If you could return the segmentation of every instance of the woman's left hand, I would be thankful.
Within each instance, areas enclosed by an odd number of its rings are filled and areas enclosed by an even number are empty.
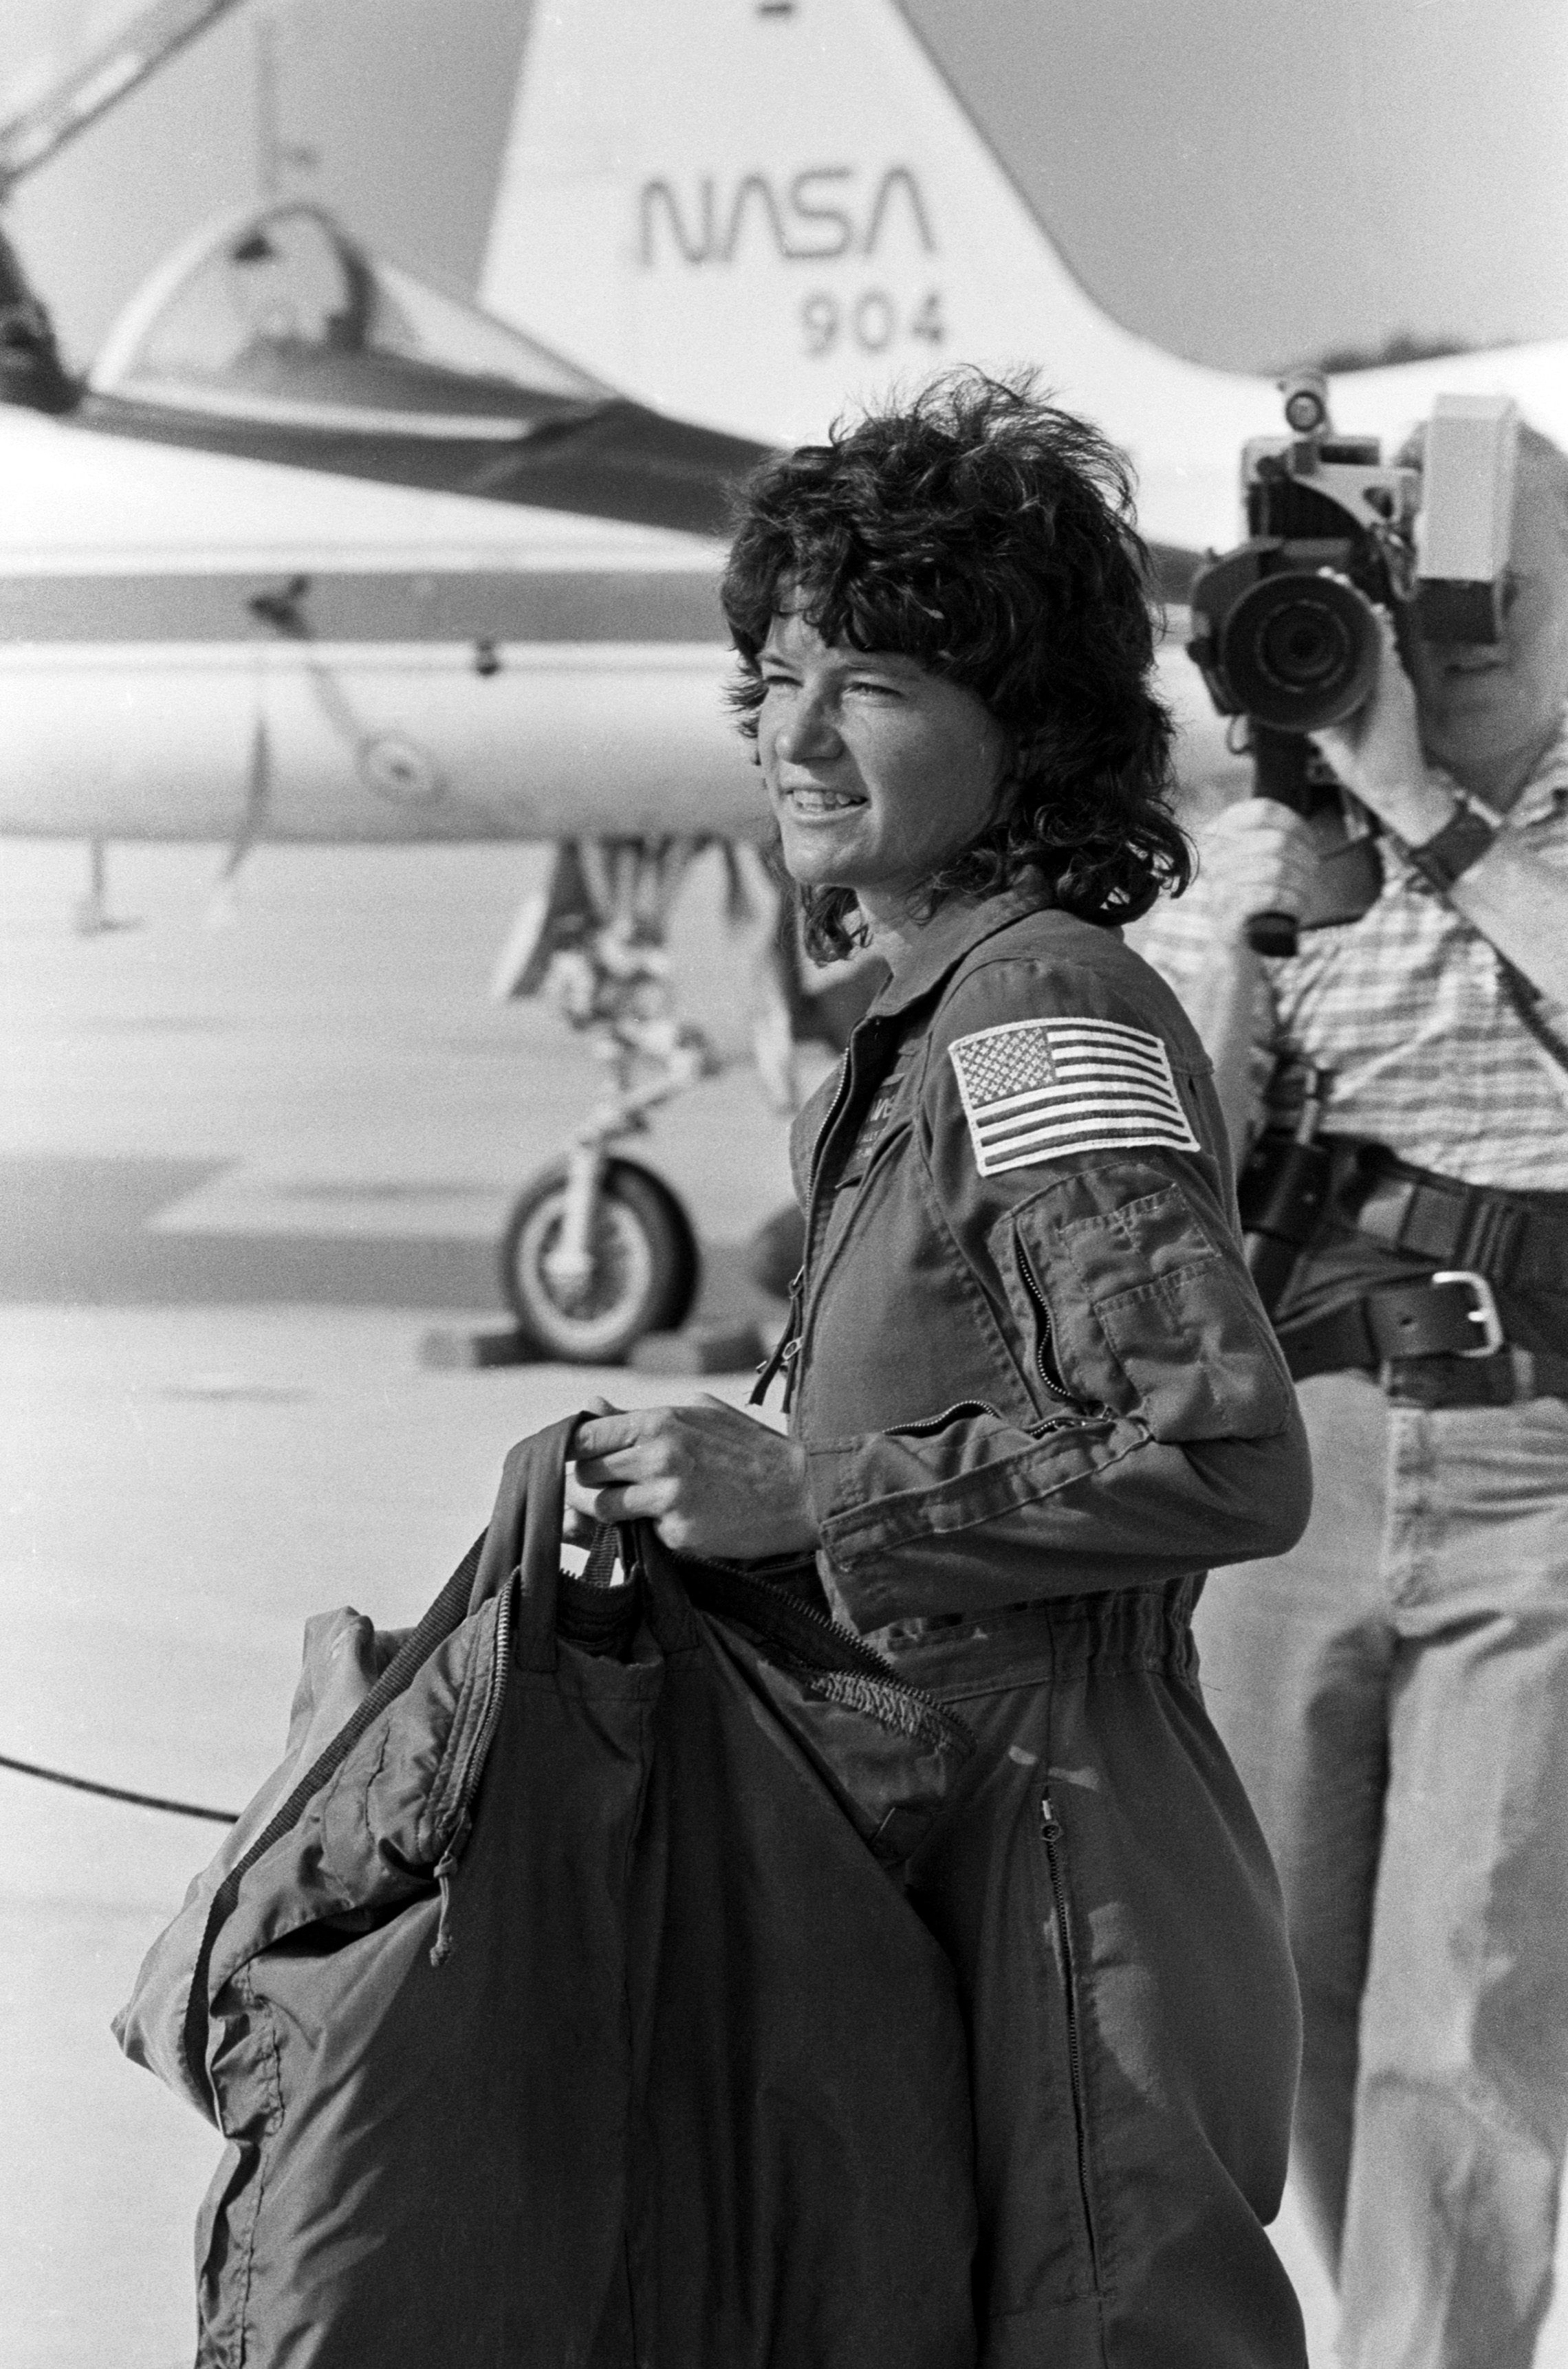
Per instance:
[[[1370,694],[1361,707],[1343,723],[1310,736],[1342,784],[1408,844],[1419,844],[1439,830],[1451,813],[1452,799],[1429,780],[1420,738],[1416,695],[1400,656],[1392,620],[1385,609],[1377,609],[1379,642],[1377,669]]]
[[[706,1394],[683,1406],[594,1412],[578,1427],[567,1487],[567,1508],[604,1523],[647,1517],[670,1550],[687,1555],[758,1559],[814,1549],[819,1533],[807,1486],[805,1451],[796,1442],[724,1402]]]

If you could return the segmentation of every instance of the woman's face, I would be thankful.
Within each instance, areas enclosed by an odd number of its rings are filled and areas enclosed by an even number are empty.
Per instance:
[[[852,887],[870,921],[894,917],[930,875],[967,845],[993,815],[1008,760],[1007,736],[975,693],[897,654],[866,653],[826,642],[795,611],[776,613],[759,659],[764,695],[757,722],[760,761],[790,876],[802,886]]]

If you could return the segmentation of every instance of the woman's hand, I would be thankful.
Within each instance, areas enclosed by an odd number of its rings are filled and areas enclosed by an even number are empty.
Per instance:
[[[806,1482],[806,1450],[771,1425],[706,1394],[685,1405],[648,1409],[595,1411],[578,1425],[567,1485],[567,1511],[608,1524],[640,1517],[651,1520],[663,1543],[679,1554],[750,1560],[813,1550],[818,1533]]]
[[[1221,944],[1236,947],[1243,943],[1247,920],[1262,912],[1285,912],[1299,918],[1305,909],[1318,857],[1310,833],[1302,818],[1277,800],[1253,796],[1224,809],[1203,840],[1201,858],[1207,905]]]

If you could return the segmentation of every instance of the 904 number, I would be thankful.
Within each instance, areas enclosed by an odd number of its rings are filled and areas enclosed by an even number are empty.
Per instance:
[[[900,341],[919,340],[935,349],[943,343],[946,335],[940,292],[933,288],[902,320],[895,298],[885,289],[870,288],[853,300],[843,300],[826,291],[805,297],[800,309],[803,350],[810,358],[824,358],[845,346],[868,354],[883,353]]]

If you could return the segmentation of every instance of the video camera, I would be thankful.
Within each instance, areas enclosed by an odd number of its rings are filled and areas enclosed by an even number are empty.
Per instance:
[[[1374,819],[1345,799],[1331,770],[1305,736],[1351,717],[1369,695],[1379,658],[1378,607],[1391,612],[1402,651],[1413,635],[1436,643],[1487,644],[1500,639],[1512,518],[1519,418],[1506,397],[1440,395],[1425,430],[1421,467],[1384,464],[1377,439],[1337,436],[1330,420],[1325,378],[1302,371],[1281,383],[1288,437],[1249,440],[1242,456],[1247,540],[1198,569],[1190,592],[1192,636],[1187,645],[1219,713],[1247,718],[1256,794],[1278,799],[1307,818],[1320,849],[1318,895],[1301,927],[1359,918],[1376,898],[1381,880]],[[1277,911],[1251,917],[1248,940],[1262,954],[1294,953],[1298,921]]]

